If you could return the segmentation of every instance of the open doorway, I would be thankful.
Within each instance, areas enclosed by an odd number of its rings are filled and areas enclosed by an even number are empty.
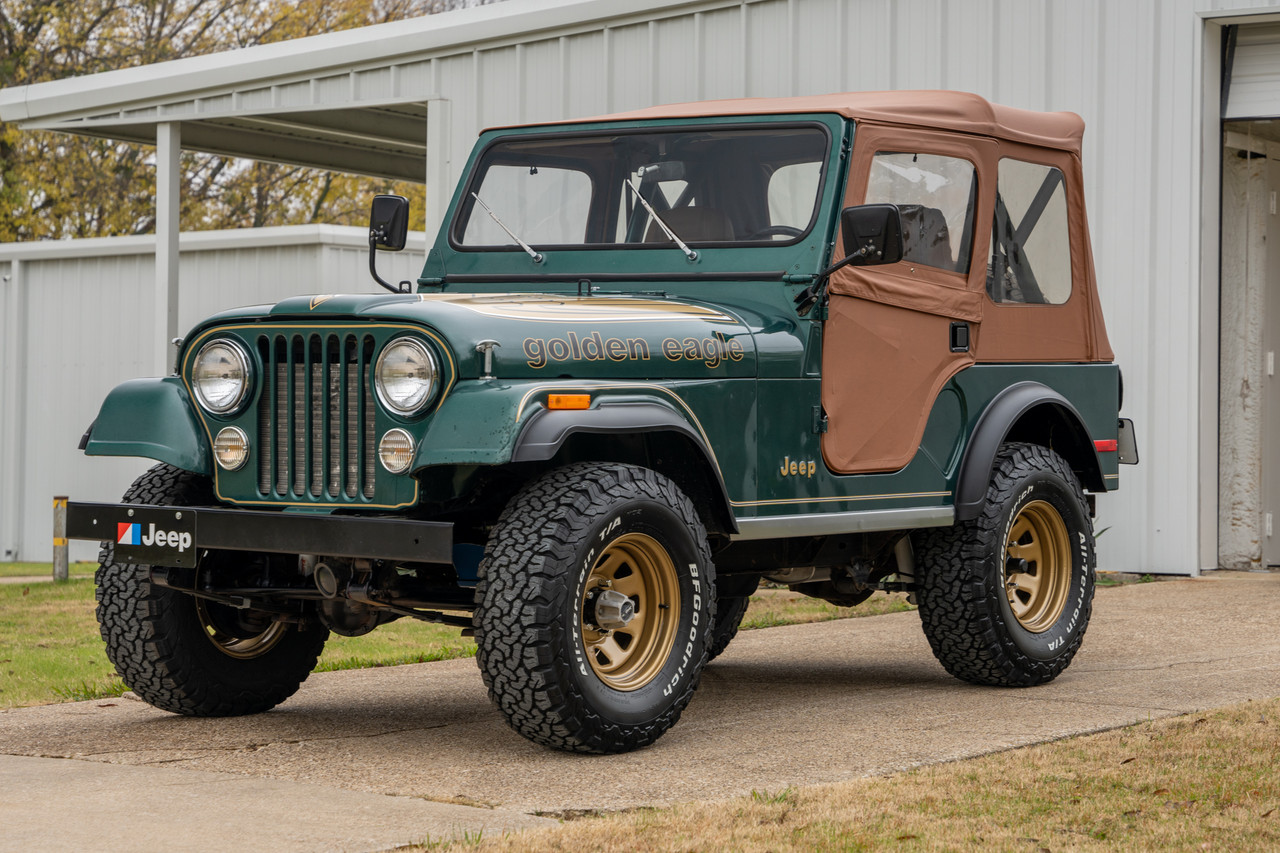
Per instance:
[[[1276,365],[1280,342],[1280,119],[1225,122],[1222,183],[1219,411],[1219,565],[1230,569],[1280,565],[1280,385]]]

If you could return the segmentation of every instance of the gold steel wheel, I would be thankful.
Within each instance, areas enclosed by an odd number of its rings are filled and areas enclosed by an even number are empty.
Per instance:
[[[592,669],[607,686],[620,691],[633,691],[646,686],[661,672],[673,649],[681,610],[681,595],[676,567],[666,549],[649,535],[629,533],[613,541],[599,556],[585,584],[580,608],[582,637]]]
[[[1041,633],[1049,629],[1060,617],[1066,605],[1071,584],[1072,568],[1071,547],[1066,525],[1058,510],[1046,501],[1032,501],[1023,507],[1009,528],[1005,569],[1005,589],[1013,615],[1024,629],[1033,633]]]
[[[254,634],[229,624],[240,622],[238,614],[234,614],[229,618],[222,618],[217,609],[227,607],[196,598],[196,607],[200,624],[209,640],[224,654],[235,659],[251,659],[266,654],[281,640],[288,628],[284,623],[273,621],[268,623],[264,629]],[[247,632],[250,636],[239,636]]]

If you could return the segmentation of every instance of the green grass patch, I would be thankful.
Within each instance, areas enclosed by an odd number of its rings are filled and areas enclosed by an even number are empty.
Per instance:
[[[127,689],[108,662],[95,618],[94,586],[88,576],[95,564],[75,564],[68,583],[0,584],[0,707],[7,707],[117,697]],[[316,668],[321,672],[425,662],[475,656],[476,645],[457,628],[405,618],[381,627],[364,636],[352,638],[332,634]],[[743,624],[744,630],[910,610],[904,595],[876,595],[856,608],[842,608],[783,589],[763,589],[753,596]],[[50,569],[49,564],[26,563],[21,573],[39,575]]]
[[[94,584],[88,579],[74,576],[66,583],[0,584],[0,708],[120,696],[126,689],[107,658],[95,617]],[[331,636],[316,670],[325,671],[393,665],[473,656],[476,646],[456,628],[403,619],[361,637]]]
[[[11,577],[33,577],[52,578],[52,563],[46,562],[2,562],[0,566],[0,578]],[[70,577],[91,577],[98,566],[96,562],[71,562],[68,568]]]
[[[0,584],[0,706],[8,707],[62,701],[69,698],[87,699],[118,695],[125,689],[105,656],[94,615],[94,586],[90,579],[74,578],[65,583]]]

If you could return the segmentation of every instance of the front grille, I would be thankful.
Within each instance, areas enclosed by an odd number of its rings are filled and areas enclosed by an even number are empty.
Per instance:
[[[375,497],[375,411],[368,375],[375,342],[370,335],[326,332],[322,333],[262,335],[257,342],[264,369],[265,386],[259,402],[258,490],[265,497],[302,500],[357,501]]]

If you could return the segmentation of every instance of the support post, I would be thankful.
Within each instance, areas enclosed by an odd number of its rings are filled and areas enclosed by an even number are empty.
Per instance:
[[[20,558],[24,523],[26,454],[25,437],[28,407],[26,403],[26,382],[28,369],[27,346],[27,317],[24,261],[12,259],[3,278],[0,318],[0,445],[0,531],[0,561],[16,561]]]
[[[156,366],[161,376],[168,375],[174,362],[172,340],[178,336],[179,296],[179,258],[181,170],[180,165],[181,141],[181,124],[176,122],[165,122],[156,125],[156,235],[155,280]]]
[[[453,189],[451,154],[451,101],[441,98],[432,98],[427,101],[426,153],[425,174],[426,181],[424,227],[429,249],[445,217]]]
[[[58,581],[66,581],[69,577],[68,542],[67,535],[67,496],[56,496],[53,500],[53,580]]]

